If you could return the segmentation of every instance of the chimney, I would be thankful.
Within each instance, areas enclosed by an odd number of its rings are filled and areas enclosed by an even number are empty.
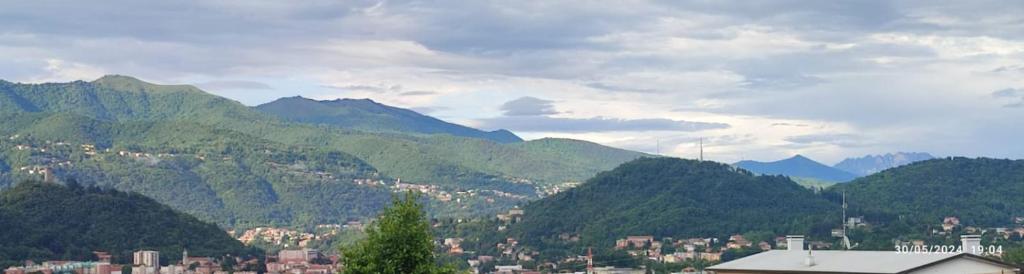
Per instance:
[[[788,235],[786,236],[787,246],[787,250],[790,251],[800,251],[804,250],[804,236],[802,235]]]
[[[962,251],[964,253],[969,253],[977,255],[981,255],[983,253],[984,249],[981,243],[981,235],[961,235]]]
[[[812,255],[810,250],[808,250],[808,253],[806,259],[805,257],[804,265],[808,267],[814,266],[816,265],[814,259],[813,255]]]

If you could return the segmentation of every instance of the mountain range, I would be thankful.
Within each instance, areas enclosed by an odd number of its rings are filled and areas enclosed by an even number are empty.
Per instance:
[[[488,132],[447,122],[406,109],[398,108],[381,104],[368,99],[341,99],[326,101],[321,101],[300,97],[287,97],[257,106],[256,110],[292,121],[315,124],[323,124],[370,132],[418,133],[427,134],[447,134],[458,136],[485,139],[500,143],[514,143],[524,141],[516,135],[506,130],[499,130]]]
[[[361,100],[356,103],[302,102],[317,105],[322,114],[307,113],[313,120],[296,119],[264,106],[262,111],[187,85],[157,85],[126,76],[111,75],[89,82],[23,84],[0,81],[0,163],[8,170],[0,172],[0,187],[9,187],[25,179],[40,179],[39,172],[46,171],[59,181],[75,178],[83,184],[105,186],[146,195],[179,210],[225,226],[304,225],[341,222],[372,216],[396,188],[395,181],[431,186],[435,190],[431,207],[436,215],[457,216],[484,214],[538,197],[543,188],[567,182],[579,182],[644,154],[571,139],[544,139],[518,142],[508,134],[502,143],[491,139],[506,135],[500,132],[484,137],[466,137],[464,133],[473,131],[403,110]],[[368,129],[352,122],[329,123],[326,118],[341,114],[370,115],[381,121],[396,121],[391,128]],[[409,129],[400,125],[418,118],[433,126]],[[466,195],[443,201],[444,193]],[[452,132],[438,132],[445,127]]]
[[[833,166],[834,167],[860,176],[864,176],[876,173],[888,169],[916,162],[936,158],[927,153],[913,152],[898,152],[896,153],[889,153],[882,155],[867,155],[857,158],[847,158]]]
[[[749,160],[741,161],[734,164],[736,166],[758,174],[781,175],[803,178],[810,178],[830,182],[845,182],[855,179],[857,175],[822,164],[801,155],[796,155],[790,158],[771,162],[761,162]]]
[[[805,186],[821,187],[840,182],[846,182],[856,178],[873,174],[888,169],[920,161],[928,160],[935,158],[927,153],[914,153],[899,152],[880,155],[868,155],[857,158],[847,158],[833,166],[826,165],[801,155],[796,155],[790,158],[771,162],[763,162],[747,160],[732,164],[759,174],[782,175],[788,176]]]

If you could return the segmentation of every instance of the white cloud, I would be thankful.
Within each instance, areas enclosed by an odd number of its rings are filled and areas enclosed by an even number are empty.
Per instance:
[[[101,69],[85,64],[73,62],[69,62],[58,59],[47,59],[46,64],[44,68],[45,74],[35,76],[30,82],[65,82],[79,80],[91,80],[99,78],[107,73]]]

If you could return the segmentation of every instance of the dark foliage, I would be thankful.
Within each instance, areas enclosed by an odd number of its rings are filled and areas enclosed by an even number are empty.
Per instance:
[[[176,211],[142,195],[92,187],[83,187],[73,182],[66,186],[51,183],[33,182],[24,182],[0,194],[0,223],[3,227],[0,231],[0,267],[18,264],[27,259],[36,260],[58,259],[77,260],[94,260],[93,251],[108,251],[120,262],[130,262],[133,250],[148,249],[161,251],[164,261],[170,260],[171,254],[180,254],[185,247],[195,256],[222,256],[226,254],[245,256],[260,256],[262,251],[245,247],[215,225]]]

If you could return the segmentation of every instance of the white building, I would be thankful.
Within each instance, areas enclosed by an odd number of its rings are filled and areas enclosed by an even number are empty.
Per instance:
[[[962,239],[964,253],[898,253],[894,251],[836,251],[832,250],[812,251],[804,250],[803,236],[787,236],[787,250],[773,250],[713,266],[706,270],[719,274],[817,273],[900,274],[983,274],[1003,273],[1008,274],[1019,273],[1019,269],[1011,265],[968,252],[980,246],[980,239],[976,236],[964,235]]]
[[[159,251],[149,251],[143,250],[141,251],[137,251],[133,253],[133,264],[138,266],[159,267]]]

